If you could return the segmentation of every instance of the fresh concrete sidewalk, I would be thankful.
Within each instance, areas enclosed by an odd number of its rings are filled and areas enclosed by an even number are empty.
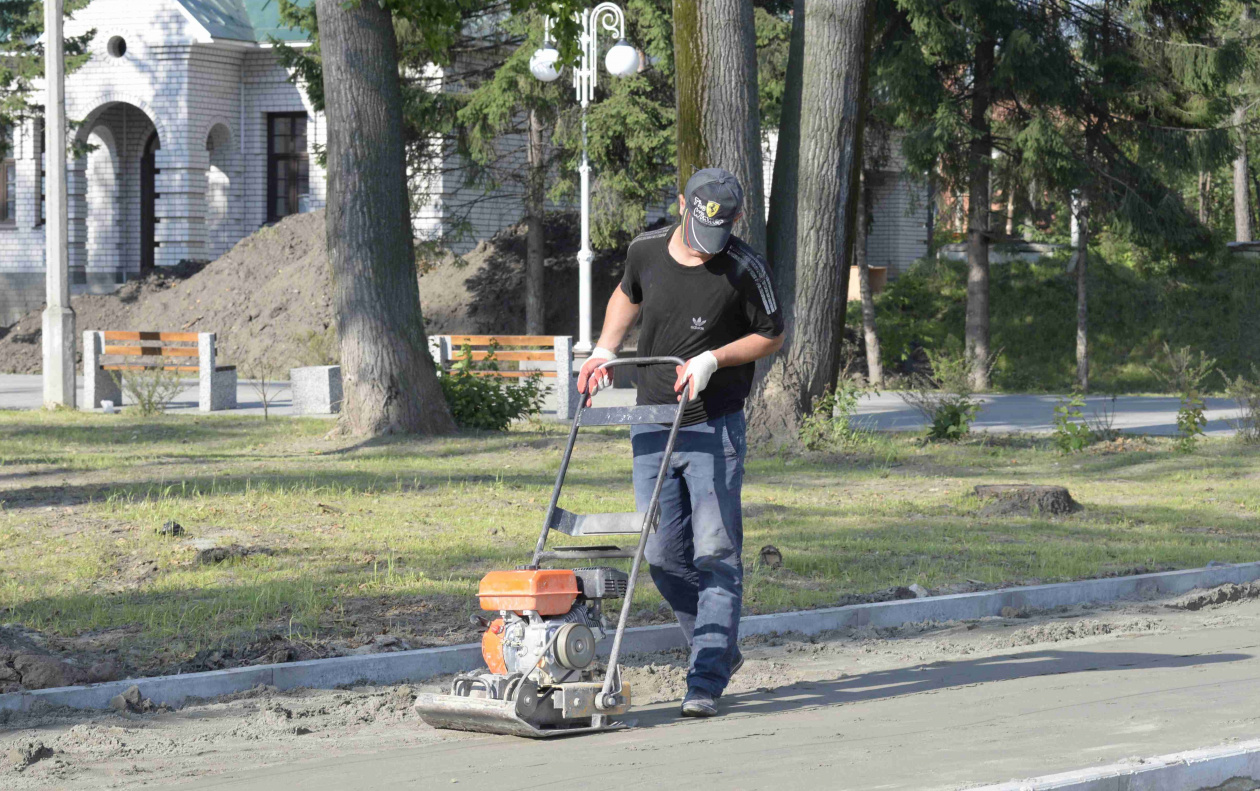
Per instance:
[[[415,746],[293,763],[196,781],[188,788],[257,791],[284,786],[313,791],[402,788],[520,789],[616,787],[626,789],[883,789],[891,791],[964,788],[1253,738],[1260,734],[1260,600],[1224,609],[1185,629],[1135,631],[1119,639],[1082,640],[1005,649],[946,661],[913,662],[894,667],[857,668],[827,680],[805,681],[767,691],[731,695],[723,701],[724,717],[705,721],[680,720],[676,701],[636,709],[637,727],[628,731],[541,742],[505,737],[452,734]]]

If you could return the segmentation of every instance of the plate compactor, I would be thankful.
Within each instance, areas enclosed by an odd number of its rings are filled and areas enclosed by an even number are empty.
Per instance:
[[[510,571],[492,571],[481,580],[478,595],[482,609],[499,613],[493,620],[476,619],[487,627],[480,644],[487,669],[456,675],[447,694],[421,693],[414,707],[423,720],[434,727],[537,738],[602,731],[627,727],[617,720],[630,710],[630,687],[622,682],[618,660],[632,599],[647,540],[658,519],[660,494],[687,402],[686,391],[677,406],[584,407],[586,399],[580,397],[540,535],[530,564]],[[580,426],[668,424],[670,428],[657,481],[646,512],[578,515],[557,506]],[[552,529],[569,536],[639,535],[634,549],[611,546],[546,546]],[[607,636],[605,600],[622,599],[604,676],[600,681],[594,664],[599,642]],[[683,360],[673,357],[615,359],[601,365],[601,370],[623,365],[685,365]],[[594,564],[607,559],[631,559],[630,573]],[[577,562],[591,565],[584,568],[544,568],[544,564]]]

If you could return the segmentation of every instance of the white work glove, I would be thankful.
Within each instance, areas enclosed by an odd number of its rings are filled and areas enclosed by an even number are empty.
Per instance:
[[[681,393],[685,382],[690,380],[691,386],[689,400],[695,399],[706,387],[712,375],[718,368],[718,362],[716,357],[711,351],[707,351],[688,360],[685,366],[680,367],[676,366],[677,378],[674,388],[675,392]]]
[[[577,388],[580,393],[587,395],[586,406],[591,406],[591,399],[599,390],[609,387],[612,383],[609,370],[599,370],[599,366],[605,362],[616,359],[616,354],[612,351],[602,347],[596,347],[581,368],[578,377]]]

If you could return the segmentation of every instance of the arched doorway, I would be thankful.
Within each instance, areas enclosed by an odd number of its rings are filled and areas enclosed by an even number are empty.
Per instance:
[[[144,146],[140,170],[140,271],[142,275],[152,272],[155,265],[155,252],[158,245],[156,237],[156,201],[158,197],[156,190],[156,175],[160,172],[156,165],[156,153],[160,148],[160,140],[155,129],[149,136]]]

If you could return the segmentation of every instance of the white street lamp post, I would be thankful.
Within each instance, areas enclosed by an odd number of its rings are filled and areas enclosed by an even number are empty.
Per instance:
[[[579,339],[573,350],[580,354],[588,354],[592,351],[591,267],[593,255],[590,245],[590,168],[587,150],[587,108],[593,100],[597,81],[598,35],[600,27],[618,40],[606,55],[605,66],[612,75],[621,77],[630,76],[638,70],[639,60],[637,49],[625,42],[625,22],[623,10],[613,2],[603,2],[591,9],[585,10],[581,14],[580,56],[578,65],[573,71],[573,79],[578,101],[582,109],[582,155],[579,170],[580,181],[581,245],[578,255],[579,269]],[[530,67],[535,77],[545,82],[552,82],[561,75],[557,65],[559,53],[550,43],[551,19],[545,19],[545,44],[531,56]]]
[[[46,408],[76,405],[76,385],[74,365],[75,314],[70,306],[68,268],[68,226],[66,172],[66,124],[64,86],[63,0],[44,0],[46,99],[45,103],[46,201],[45,247],[46,253],[46,308],[42,317],[43,368],[43,401]]]

